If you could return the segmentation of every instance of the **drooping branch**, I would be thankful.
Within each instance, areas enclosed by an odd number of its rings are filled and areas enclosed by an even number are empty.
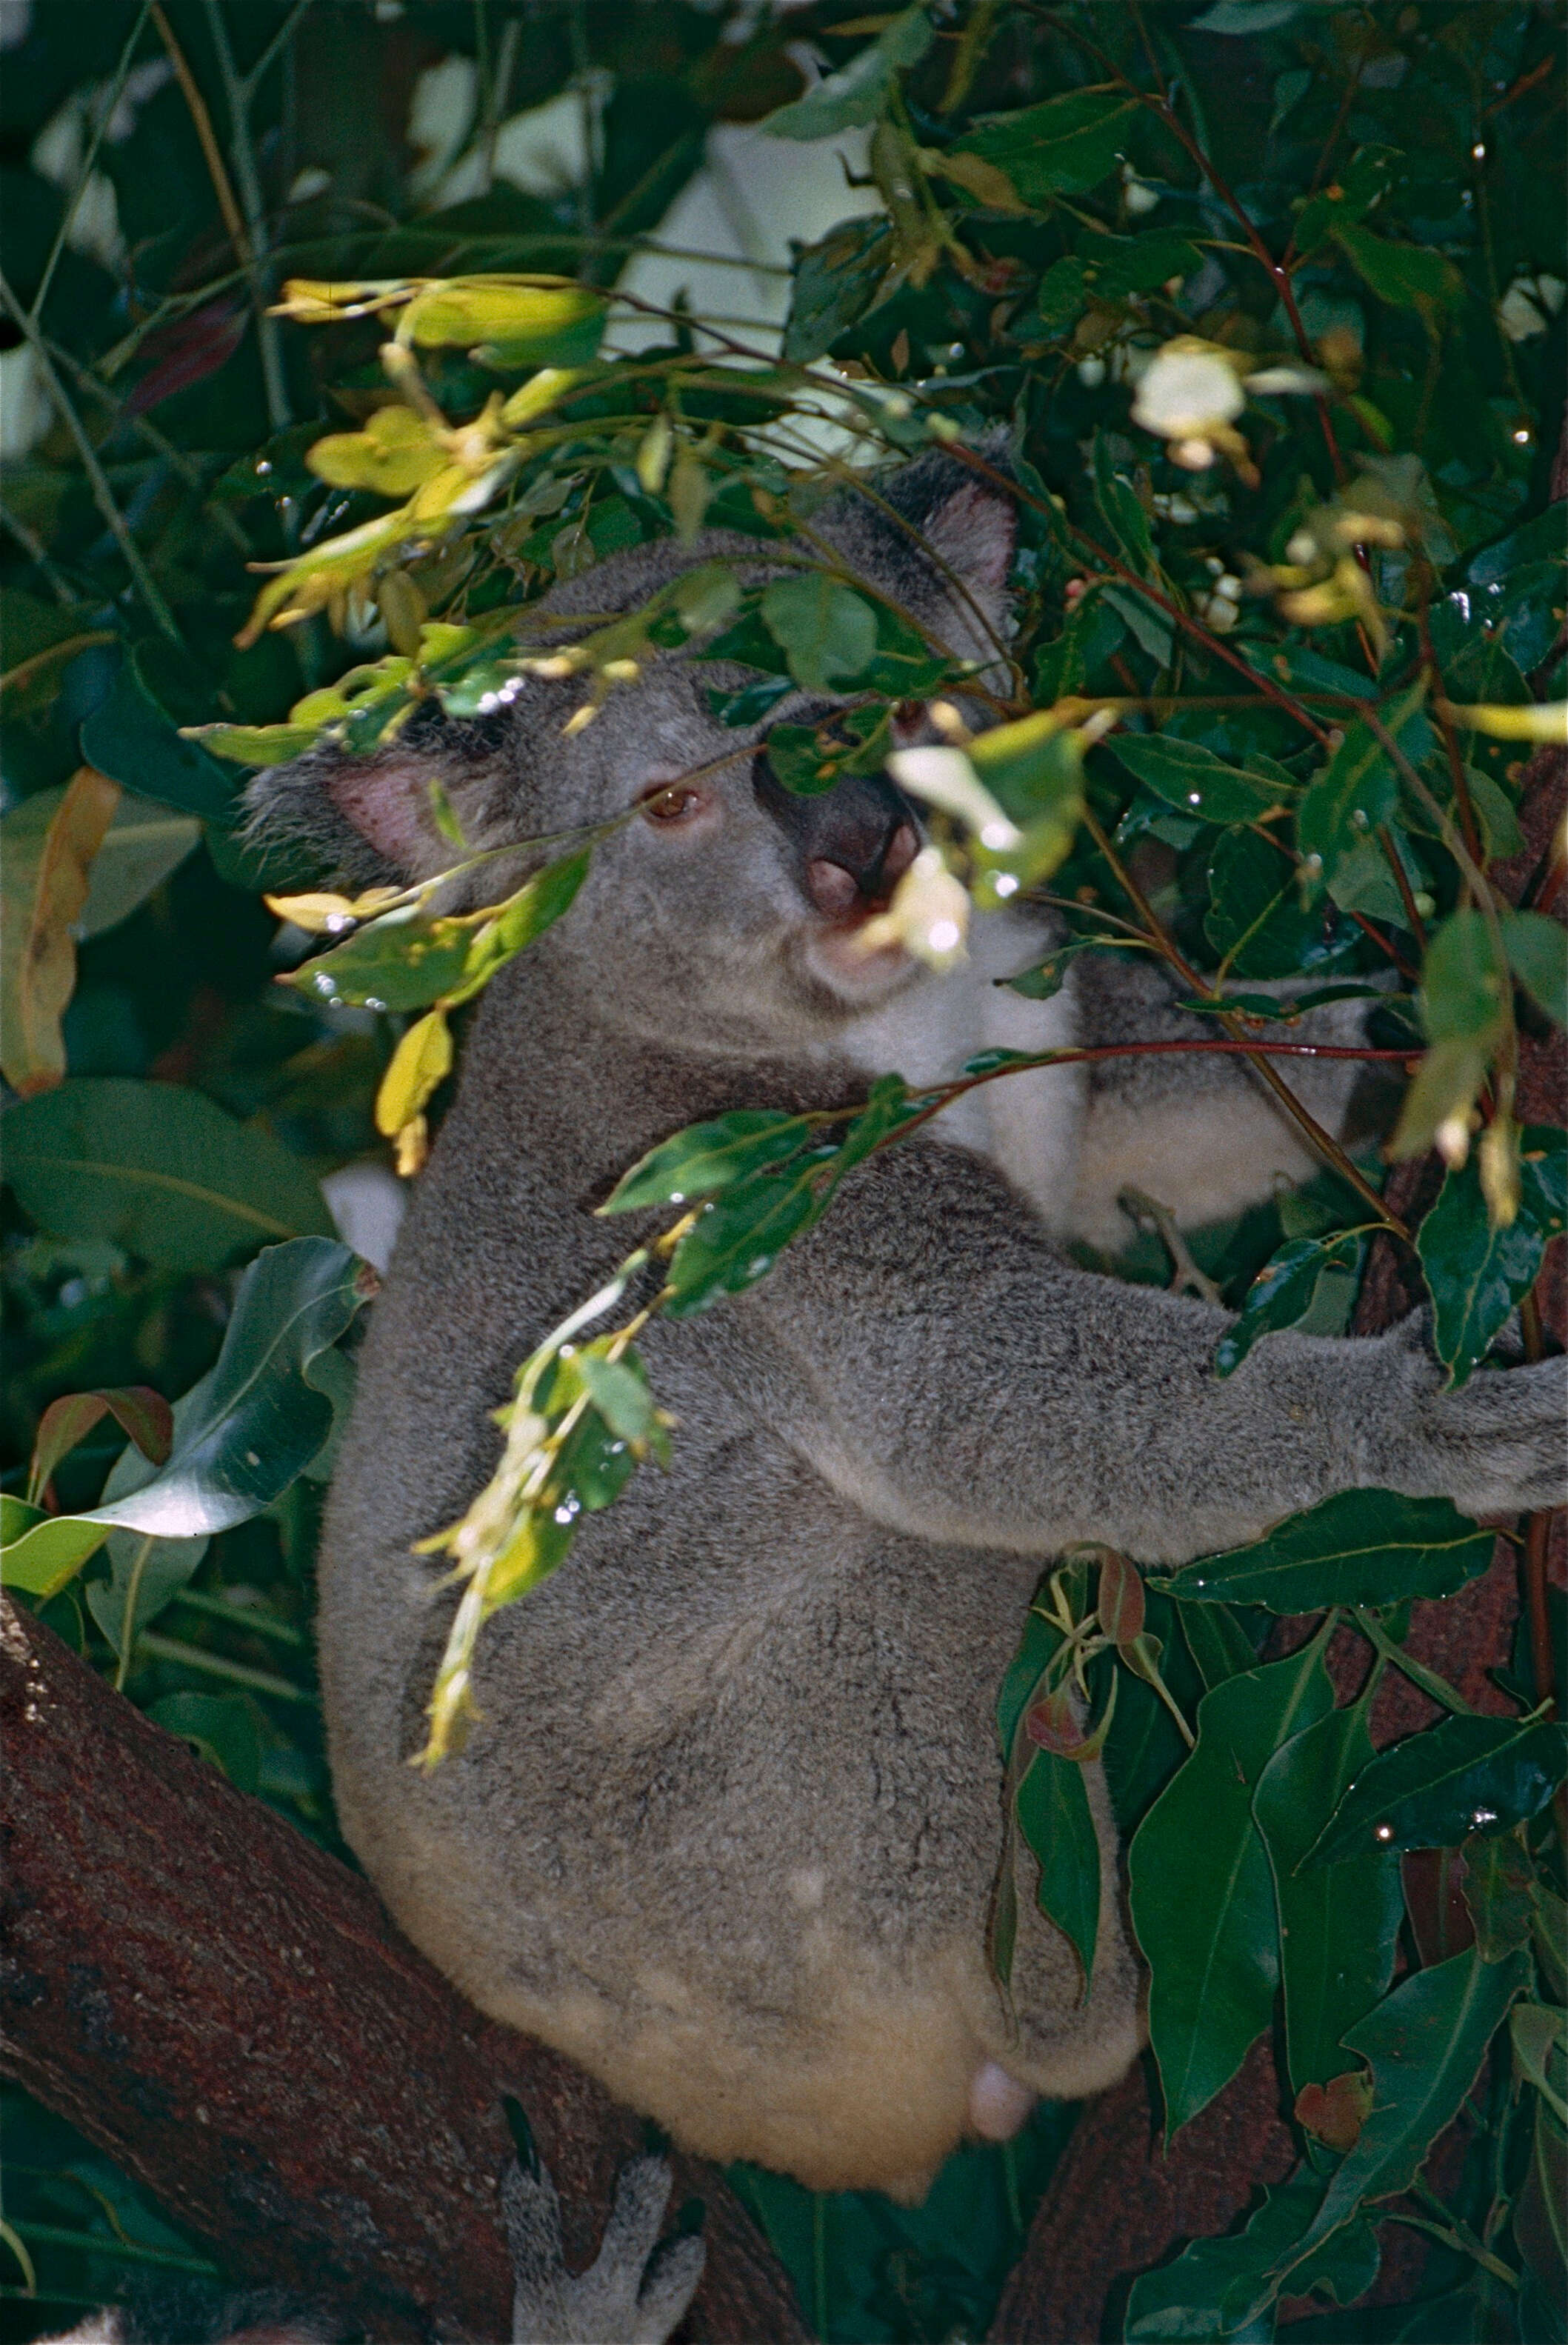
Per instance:
[[[7,1722],[0,1812],[5,1865],[2,2070],[76,2126],[137,2178],[239,2278],[278,2283],[345,2309],[387,2345],[443,2331],[489,2340],[508,2336],[511,2275],[497,2216],[497,2184],[513,2152],[501,2097],[514,2095],[561,2191],[571,2261],[593,2255],[616,2166],[642,2143],[640,2122],[563,2057],[479,2016],[398,1934],[368,1885],[137,1711],[33,1617],[0,1599],[0,1701]],[[714,2169],[677,2157],[676,2197],[705,2201],[708,2269],[685,2333],[721,2345],[805,2339],[786,2280],[737,2201]]]

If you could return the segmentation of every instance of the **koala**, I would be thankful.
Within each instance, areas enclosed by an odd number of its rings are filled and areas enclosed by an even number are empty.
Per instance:
[[[483,1630],[469,1742],[429,1773],[409,1766],[456,1597],[413,1544],[457,1518],[491,1473],[516,1363],[610,1274],[632,1240],[594,1212],[640,1154],[680,1126],[737,1108],[836,1108],[890,1070],[926,1085],[990,1045],[1031,1049],[1177,1027],[1170,989],[1105,969],[1037,1004],[998,983],[1036,961],[1054,933],[1038,911],[981,918],[968,963],[943,976],[858,938],[921,843],[920,816],[882,776],[794,798],[768,768],[767,729],[830,705],[796,692],[747,733],[719,724],[708,695],[752,677],[682,652],[661,656],[580,732],[562,735],[580,692],[537,677],[488,719],[424,715],[368,759],[320,750],[252,785],[257,832],[313,843],[323,865],[354,884],[437,873],[453,860],[429,811],[437,777],[475,844],[506,846],[640,810],[603,841],[573,910],[491,983],[473,1018],[454,1100],[414,1193],[372,1321],[324,1527],[318,1635],[336,1797],[344,1832],[404,1930],[481,2008],[561,2048],[695,2153],[782,2168],[814,2188],[874,2187],[911,2200],[963,2137],[1007,2137],[1039,2096],[1091,2096],[1121,2076],[1144,2041],[1139,1965],[1122,1916],[1116,1840],[1099,1770],[1087,1772],[1101,1853],[1103,1919],[1092,1977],[1033,1904],[1021,1914],[1009,2000],[987,1966],[986,1922],[1003,1827],[994,1698],[1044,1567],[1086,1539],[1164,1566],[1238,1542],[1344,1488],[1380,1485],[1494,1514],[1563,1497],[1563,1362],[1480,1376],[1452,1396],[1409,1331],[1361,1341],[1273,1335],[1226,1381],[1211,1369],[1223,1311],[1078,1267],[1067,1242],[1115,1233],[1118,1189],[1135,1178],[1191,1221],[1228,1210],[1307,1168],[1297,1132],[1237,1060],[1165,1061],[1096,1085],[1071,1065],[990,1083],[853,1172],[822,1221],[747,1293],[640,1339],[656,1394],[678,1421],[670,1470],[637,1475],[614,1508],[586,1518],[562,1568]],[[958,655],[984,663],[1005,636],[1009,502],[938,453],[817,517],[845,567],[891,592]],[[720,533],[624,552],[554,591],[557,618],[635,607],[685,564],[721,557],[766,576],[768,545]],[[1329,1122],[1345,1107],[1342,1075],[1291,1076]]]

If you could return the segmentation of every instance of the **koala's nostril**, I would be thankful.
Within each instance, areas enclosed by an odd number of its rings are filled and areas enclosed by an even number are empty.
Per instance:
[[[817,858],[808,863],[806,874],[809,893],[817,909],[828,914],[840,914],[850,909],[859,899],[860,892],[856,876],[842,865],[824,858]]]
[[[913,826],[903,821],[898,827],[882,857],[881,876],[885,885],[895,883],[911,865],[919,849],[920,841]]]

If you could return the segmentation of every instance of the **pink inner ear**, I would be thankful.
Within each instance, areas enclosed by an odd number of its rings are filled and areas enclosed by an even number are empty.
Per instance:
[[[428,805],[426,769],[412,763],[394,760],[359,766],[348,766],[326,782],[327,793],[337,810],[388,860],[414,876],[430,865],[437,838]]]
[[[999,594],[1004,585],[1013,553],[1016,523],[1011,502],[999,496],[984,483],[976,480],[959,488],[934,512],[925,525],[925,534],[943,559],[972,590],[982,589]]]

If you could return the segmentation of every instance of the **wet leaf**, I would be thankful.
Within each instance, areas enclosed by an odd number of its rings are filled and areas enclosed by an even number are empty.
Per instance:
[[[1317,1641],[1290,1658],[1234,1676],[1206,1694],[1198,1707],[1196,1748],[1144,1819],[1129,1849],[1132,1917],[1139,1945],[1150,1968],[1149,2028],[1166,2105],[1167,2138],[1197,2114],[1228,2081],[1269,2019],[1280,1974],[1274,1892],[1268,1856],[1252,1815],[1252,1797],[1267,1763],[1280,1746],[1332,1706],[1332,1694]]]
[[[1268,2188],[1264,2201],[1239,2235],[1192,2241],[1174,2262],[1139,2277],[1132,2287],[1124,2334],[1135,2345],[1172,2345],[1173,2340],[1193,2340],[1193,2345],[1250,2345],[1260,2334],[1229,2315],[1229,2302],[1256,2289],[1261,2275],[1304,2235],[1321,2197],[1317,2177],[1304,2168],[1284,2184]],[[1376,2280],[1380,2258],[1376,2234],[1369,2223],[1360,2220],[1347,2226],[1293,2281],[1293,2293],[1321,2292],[1342,2305],[1353,2304]]]
[[[662,1203],[683,1205],[733,1186],[764,1167],[776,1164],[797,1152],[815,1128],[809,1117],[779,1111],[738,1110],[713,1121],[685,1128],[645,1155],[622,1178],[599,1211],[605,1214],[634,1211]]]
[[[1362,1708],[1328,1711],[1277,1751],[1259,1777],[1252,1808],[1272,1867],[1279,1924],[1288,2078],[1295,2092],[1326,2086],[1346,2068],[1342,2035],[1371,2009],[1389,1985],[1404,1906],[1395,1857],[1377,1851],[1304,1872],[1298,1868],[1354,1776],[1373,1760]],[[1339,2148],[1350,2147],[1315,2126],[1313,2129]]]
[[[1451,1388],[1461,1386],[1535,1280],[1548,1243],[1568,1223],[1568,1135],[1553,1126],[1527,1126],[1521,1136],[1519,1207],[1512,1222],[1494,1225],[1481,1185],[1480,1166],[1472,1154],[1462,1167],[1448,1169],[1438,1199],[1420,1225],[1416,1245],[1433,1306],[1432,1344],[1449,1370]]]
[[[1538,1813],[1568,1770],[1568,1744],[1563,1724],[1548,1721],[1449,1716],[1377,1755],[1358,1773],[1329,1822],[1314,1843],[1309,1863],[1321,1867],[1358,1853],[1456,1846],[1473,1832],[1504,1830]]]
[[[9,1111],[5,1118],[5,1176],[34,1221],[57,1237],[108,1239],[160,1267],[180,1270],[213,1269],[256,1245],[313,1232],[329,1235],[333,1226],[318,1184],[303,1164],[263,1129],[241,1125],[199,1092],[176,1085],[109,1077],[73,1079]]]
[[[1205,822],[1226,825],[1257,821],[1265,812],[1293,802],[1299,787],[1286,770],[1266,756],[1255,754],[1241,765],[1230,764],[1202,746],[1168,735],[1112,735],[1107,747],[1143,784],[1166,803]]]
[[[785,1244],[820,1217],[831,1187],[820,1178],[838,1150],[830,1143],[807,1151],[799,1165],[782,1172],[760,1171],[725,1191],[702,1208],[695,1226],[677,1244],[667,1274],[670,1296],[665,1310],[671,1318],[689,1317],[708,1307],[724,1294],[739,1293],[767,1274]]]
[[[1490,1567],[1495,1539],[1443,1499],[1412,1500],[1385,1490],[1365,1488],[1343,1492],[1283,1522],[1254,1542],[1196,1562],[1152,1584],[1186,1602],[1216,1600],[1259,1606],[1284,1615],[1318,1611],[1331,1606],[1385,1605],[1413,1597],[1447,1597]]]
[[[588,872],[592,850],[585,848],[546,865],[513,897],[474,914],[427,917],[410,906],[379,916],[336,947],[290,971],[284,981],[310,998],[397,1011],[417,1010],[439,1002],[450,1008],[473,997],[492,977],[568,909]]]
[[[1210,904],[1204,919],[1204,935],[1228,974],[1247,978],[1276,978],[1293,975],[1329,958],[1332,949],[1322,915],[1301,907],[1292,860],[1251,828],[1224,830],[1216,843],[1208,871]]]
[[[252,1518],[290,1486],[311,1461],[332,1428],[333,1402],[311,1381],[313,1364],[344,1333],[368,1294],[359,1260],[338,1241],[305,1238],[266,1250],[246,1272],[217,1364],[174,1409],[175,1441],[168,1461],[129,1494],[76,1516],[46,1518],[19,1528],[0,1565],[4,1583],[46,1597],[56,1592],[115,1529],[123,1529],[163,1541],[199,1539]]]
[[[1297,808],[1297,844],[1315,878],[1324,882],[1333,879],[1343,859],[1390,819],[1399,799],[1399,777],[1382,745],[1364,724],[1356,720],[1347,729],[1342,742],[1321,772],[1310,781]]]

